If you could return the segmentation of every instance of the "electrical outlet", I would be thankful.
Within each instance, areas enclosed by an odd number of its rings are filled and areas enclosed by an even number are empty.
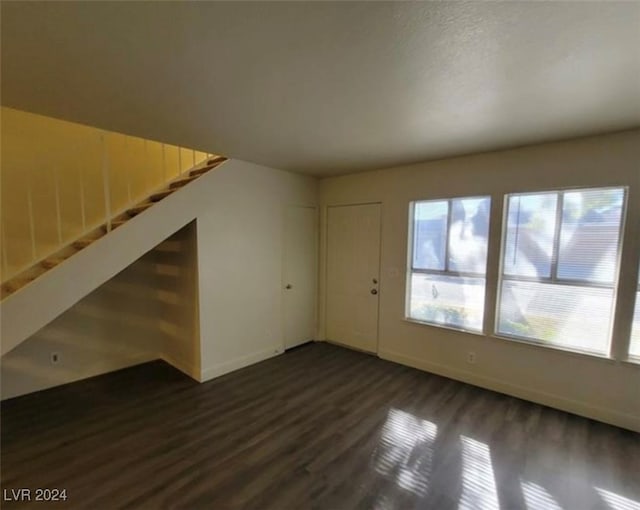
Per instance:
[[[469,351],[467,354],[467,362],[471,364],[475,364],[476,362],[476,353],[473,351]]]
[[[60,363],[61,358],[60,353],[54,351],[50,353],[50,360],[51,364],[55,365]]]

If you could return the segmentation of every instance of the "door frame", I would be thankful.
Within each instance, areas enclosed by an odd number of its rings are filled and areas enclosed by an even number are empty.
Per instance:
[[[372,354],[379,357],[380,345],[380,303],[383,284],[381,273],[382,261],[382,236],[383,214],[383,201],[368,201],[349,203],[343,203],[327,204],[323,206],[324,224],[324,229],[322,229],[322,237],[324,237],[324,244],[321,255],[323,260],[324,270],[324,274],[318,276],[323,277],[324,296],[322,302],[324,310],[322,319],[325,341],[339,345],[344,345],[337,342],[327,340],[328,298],[328,264],[329,242],[328,234],[329,230],[329,208],[348,207],[370,205],[378,205],[380,209],[379,234],[379,244],[378,248],[379,252],[378,263],[378,290],[377,311],[375,352],[364,351],[345,345],[344,347],[354,350],[358,350],[367,354]]]
[[[284,353],[288,348],[286,344],[286,326],[287,316],[285,304],[286,283],[287,252],[286,245],[288,232],[287,213],[290,208],[302,208],[314,210],[315,239],[316,243],[316,254],[314,267],[315,275],[314,303],[313,312],[314,316],[313,337],[311,341],[315,341],[318,334],[318,318],[319,288],[320,246],[320,221],[319,206],[314,204],[291,203],[284,205],[282,212],[282,244],[280,290],[281,288],[281,352]],[[289,349],[297,347],[295,346]]]

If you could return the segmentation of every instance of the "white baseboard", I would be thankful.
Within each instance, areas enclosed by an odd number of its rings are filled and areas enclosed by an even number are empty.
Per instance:
[[[200,381],[204,382],[220,376],[259,362],[279,355],[285,352],[280,348],[271,347],[271,348],[260,351],[225,362],[213,366],[202,370]]]
[[[587,403],[505,382],[494,378],[479,375],[463,370],[410,357],[388,350],[378,352],[380,358],[460,381],[477,386],[561,410],[634,431],[640,433],[640,417],[607,408],[595,406]]]

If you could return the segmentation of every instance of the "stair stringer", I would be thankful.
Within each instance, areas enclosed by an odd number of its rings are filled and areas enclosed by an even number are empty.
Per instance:
[[[236,162],[229,160],[170,195],[116,229],[105,235],[0,302],[0,338],[1,356],[6,354],[56,318],[98,287],[110,279],[157,245],[190,222],[197,219],[208,203],[209,192],[215,184],[215,174],[221,170],[232,171]]]

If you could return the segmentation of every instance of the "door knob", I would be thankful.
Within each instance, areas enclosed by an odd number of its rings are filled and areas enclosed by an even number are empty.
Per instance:
[[[291,289],[292,287],[292,285],[291,284],[287,284],[285,287],[285,289]]]
[[[378,293],[377,289],[371,289],[371,291],[370,291],[372,295],[376,295]]]

